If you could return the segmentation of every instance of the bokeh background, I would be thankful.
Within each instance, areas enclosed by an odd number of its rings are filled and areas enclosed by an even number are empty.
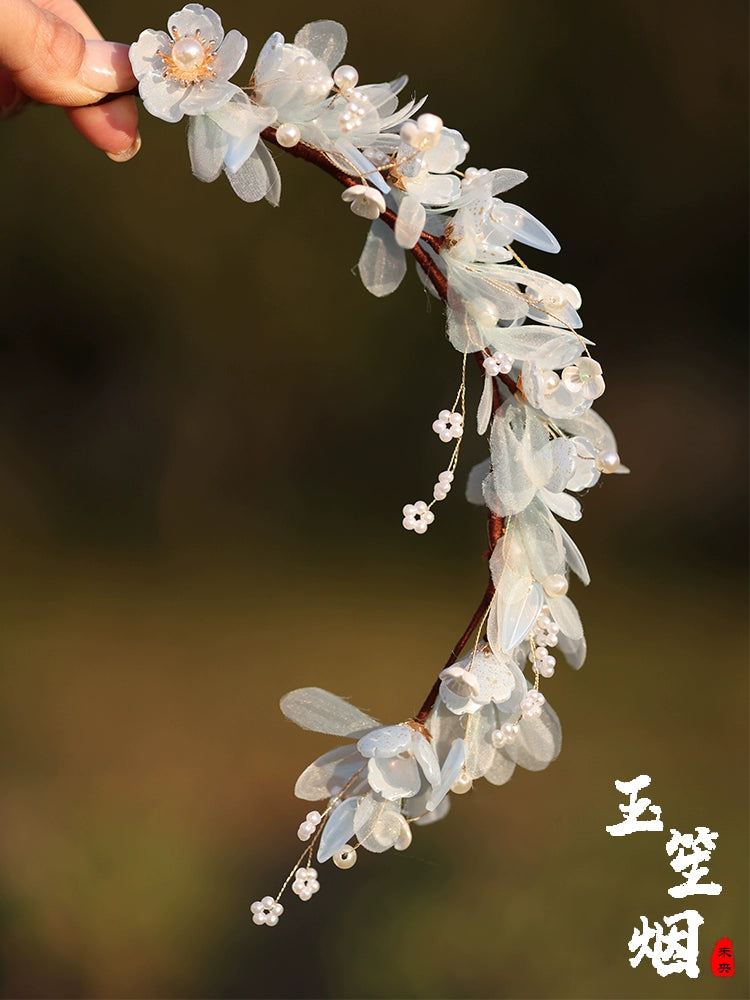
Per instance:
[[[519,773],[501,790],[482,783],[439,825],[420,831],[408,853],[362,857],[354,871],[324,870],[320,895],[306,905],[291,896],[278,929],[253,927],[247,905],[278,888],[300,850],[295,831],[307,807],[291,796],[297,773],[334,741],[296,730],[277,710],[279,695],[309,683],[335,690],[386,722],[415,712],[484,588],[484,518],[455,491],[424,539],[401,531],[400,506],[427,491],[445,456],[429,425],[456,390],[459,360],[444,339],[441,311],[413,277],[387,301],[369,298],[354,270],[367,229],[341,205],[336,184],[304,163],[282,161],[282,208],[241,204],[223,179],[208,187],[190,177],[183,128],[143,117],[141,154],[124,166],[87,147],[57,110],[35,108],[1,127],[0,505],[3,779],[1,857],[3,995],[10,997],[387,997],[660,998],[747,997],[747,805],[745,346],[746,339],[745,6],[742,2],[542,2],[364,6],[279,0],[271,8],[224,0],[221,17],[250,36],[250,61],[273,29],[290,37],[309,19],[336,17],[350,29],[349,60],[369,82],[409,72],[414,91],[472,143],[469,164],[524,168],[531,177],[513,197],[544,221],[564,244],[558,259],[528,252],[527,261],[581,287],[585,325],[609,382],[599,410],[614,425],[631,477],[611,477],[589,495],[576,535],[592,572],[593,586],[573,592],[588,630],[590,659],[579,674],[562,667],[546,689],[564,724],[564,753],[545,773]],[[700,979],[629,967],[627,942],[642,913],[652,921],[680,911],[664,846],[669,826],[689,832],[702,824],[721,834],[709,871],[724,893],[690,900],[703,915]],[[649,773],[653,800],[662,806],[666,832],[614,839],[603,828],[619,819],[614,781]],[[87,7],[107,37],[128,42],[145,27],[162,27],[172,8],[141,0],[115,5],[92,0]],[[722,935],[735,940],[737,974],[719,984],[709,974],[710,949]],[[465,473],[483,449],[467,439],[461,462]]]

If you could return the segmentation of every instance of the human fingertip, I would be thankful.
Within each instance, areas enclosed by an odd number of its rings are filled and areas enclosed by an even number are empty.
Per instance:
[[[141,147],[141,137],[137,131],[135,138],[130,146],[124,150],[119,152],[107,152],[106,155],[114,162],[120,163],[129,161],[137,154]]]

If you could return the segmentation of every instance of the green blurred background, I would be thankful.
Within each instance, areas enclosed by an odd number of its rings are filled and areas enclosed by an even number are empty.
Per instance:
[[[446,455],[429,428],[436,411],[452,400],[460,365],[444,338],[441,311],[413,278],[384,302],[367,296],[354,269],[367,228],[341,205],[336,185],[303,163],[282,161],[282,208],[239,203],[223,178],[209,188],[190,177],[182,125],[142,119],[143,149],[132,163],[117,166],[82,142],[59,111],[37,108],[2,126],[0,541],[6,569],[2,583],[2,976],[7,997],[541,997],[558,998],[747,997],[747,741],[745,537],[745,4],[738,2],[540,2],[366,7],[278,0],[273,11],[225,0],[220,15],[249,36],[249,66],[271,30],[292,36],[309,19],[336,17],[350,29],[348,59],[368,82],[409,72],[414,91],[472,143],[471,165],[523,167],[531,177],[513,197],[544,221],[564,244],[558,259],[525,253],[528,262],[582,288],[585,328],[609,381],[599,410],[613,425],[632,476],[610,478],[589,497],[575,535],[589,562],[594,584],[573,591],[588,631],[590,659],[578,675],[562,667],[547,687],[566,734],[562,757],[542,774],[519,773],[501,790],[481,783],[437,826],[420,831],[408,853],[361,857],[355,871],[321,870],[322,892],[306,905],[291,896],[278,929],[253,927],[247,904],[279,887],[300,849],[294,833],[307,808],[291,796],[296,774],[334,741],[295,730],[276,709],[281,693],[309,683],[335,690],[386,722],[415,712],[483,589],[485,523],[455,490],[426,539],[402,532],[399,508],[427,492]],[[703,914],[700,979],[629,967],[627,942],[642,913],[652,921],[681,910],[664,846],[669,827],[689,832],[702,824],[721,834],[709,871],[724,893],[685,901]],[[619,819],[614,781],[648,773],[667,830],[615,840],[603,828]],[[107,37],[126,41],[166,22],[171,6],[93,1],[87,7]],[[718,984],[709,973],[709,951],[722,935],[735,939],[737,974]],[[464,474],[484,449],[466,438]],[[473,370],[469,406],[479,398]]]

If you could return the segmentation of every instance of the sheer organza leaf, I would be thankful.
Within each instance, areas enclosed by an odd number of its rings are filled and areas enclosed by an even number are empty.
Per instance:
[[[572,601],[566,596],[548,598],[548,603],[552,617],[559,626],[561,631],[571,640],[577,640],[582,638],[584,633],[580,617]]]
[[[367,290],[377,297],[387,296],[398,288],[406,272],[407,266],[404,250],[398,246],[390,229],[379,218],[372,223],[359,260],[358,268],[361,279]]]
[[[308,687],[294,690],[283,696],[280,702],[281,711],[291,720],[303,728],[318,732],[357,739],[380,725],[377,721],[364,713],[340,697],[318,687]]]
[[[560,753],[562,738],[560,722],[556,714],[546,702],[540,717],[535,719],[521,719],[518,732],[514,739],[503,751],[520,766],[528,770],[535,771],[545,769]]]
[[[495,751],[491,741],[491,735],[495,728],[496,713],[493,705],[489,704],[467,717],[465,733],[465,771],[469,778],[475,779],[483,776],[492,764]]]
[[[306,768],[298,778],[295,787],[296,798],[313,801],[329,798],[343,787],[358,770],[364,770],[366,764],[354,745],[347,745],[342,747],[338,747],[324,754]]]
[[[305,25],[295,34],[294,44],[307,49],[330,70],[338,66],[345,52],[347,44],[347,33],[344,27],[340,23],[330,20],[318,20]]]

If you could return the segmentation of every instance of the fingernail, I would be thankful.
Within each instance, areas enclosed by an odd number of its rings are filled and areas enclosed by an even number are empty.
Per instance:
[[[86,86],[101,93],[123,92],[132,89],[136,83],[129,60],[127,45],[99,40],[87,40],[85,44],[85,52],[79,75],[81,82]]]
[[[135,141],[126,149],[117,153],[111,153],[109,152],[106,154],[112,161],[120,163],[129,161],[131,159],[137,154],[141,147],[141,138],[139,133],[136,133]]]

